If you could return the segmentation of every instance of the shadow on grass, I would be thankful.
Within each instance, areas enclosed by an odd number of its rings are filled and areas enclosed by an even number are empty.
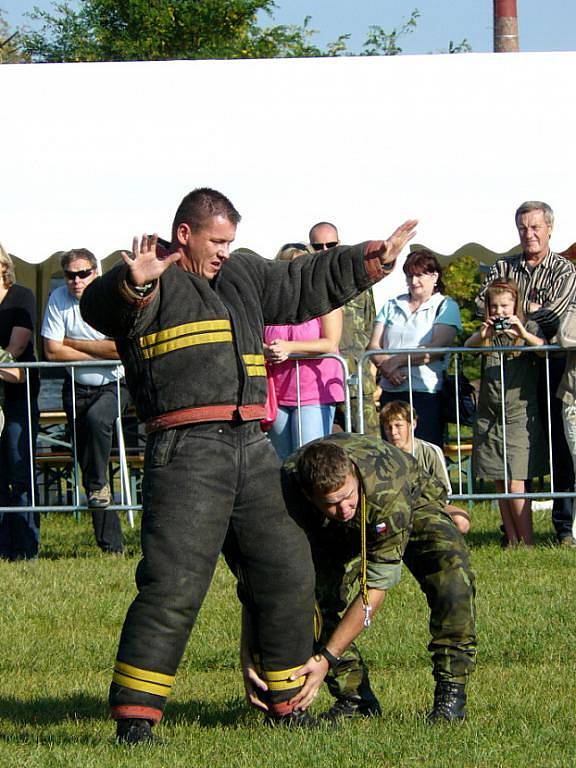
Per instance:
[[[81,694],[59,698],[53,697],[40,698],[28,701],[12,697],[0,697],[0,719],[18,725],[39,726],[54,725],[73,721],[77,722],[92,720],[109,720],[107,706],[103,699]],[[186,724],[196,724],[202,727],[235,727],[250,717],[248,708],[241,699],[236,698],[224,702],[174,701],[168,703],[166,710],[167,723],[172,721]],[[24,732],[22,740],[29,740]],[[13,741],[13,734],[7,739]]]

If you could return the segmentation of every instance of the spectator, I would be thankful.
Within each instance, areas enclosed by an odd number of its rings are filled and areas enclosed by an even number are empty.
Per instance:
[[[39,382],[37,370],[32,370],[29,375],[30,401],[28,405],[26,383],[5,383],[4,417],[5,423],[0,442],[0,506],[32,506],[32,473],[39,417],[37,401]],[[11,355],[14,360],[21,362],[35,362],[33,342],[36,317],[36,303],[32,291],[16,283],[14,264],[4,248],[0,244],[0,347]],[[11,560],[31,559],[37,557],[39,544],[40,514],[31,512],[0,513],[0,558]],[[30,406],[31,430],[28,411]]]
[[[340,342],[340,353],[346,360],[350,377],[357,373],[356,359],[365,352],[372,330],[376,314],[372,289],[368,289],[346,303],[343,308],[342,336]],[[376,387],[373,365],[369,363],[365,367],[363,378],[363,401],[364,433],[379,436],[378,418],[375,405]],[[329,222],[319,222],[312,227],[309,234],[310,248],[317,252],[327,250],[340,244],[337,228]],[[357,385],[350,385],[350,411],[352,432],[359,432]],[[336,406],[335,422],[341,430],[345,430],[345,405],[339,402]]]
[[[120,380],[121,404],[120,411],[125,412],[129,402],[129,395],[123,379],[124,374],[122,366],[103,366],[99,367],[68,368],[63,385],[62,396],[71,435],[74,439],[88,505],[92,512],[93,527],[97,544],[103,552],[118,554],[123,552],[122,531],[117,512],[107,509],[112,500],[108,478],[108,467],[115,425],[119,414],[118,385]],[[94,329],[84,321],[80,313],[80,299],[85,289],[97,276],[97,260],[87,248],[69,250],[62,256],[61,265],[66,283],[51,293],[46,309],[41,332],[46,358],[51,361],[78,361],[113,360],[118,358],[115,342]]]
[[[566,367],[556,396],[562,401],[562,409],[565,437],[569,447],[576,474],[576,299],[569,306],[562,320],[558,334],[558,343],[564,347],[572,347],[567,354]],[[562,542],[576,548],[576,541],[571,537],[567,537]],[[575,516],[575,501],[572,499],[573,509],[573,519]]]
[[[417,426],[418,420],[416,411],[410,408],[409,404],[403,401],[391,401],[384,406],[380,413],[380,420],[386,439],[394,446],[414,456],[421,470],[425,473],[432,476],[444,486],[448,499],[452,493],[452,489],[443,453],[439,446],[414,437],[414,432]],[[445,512],[450,515],[460,532],[465,535],[470,530],[470,518],[466,511],[448,502],[445,506]]]
[[[331,432],[336,404],[344,399],[343,372],[340,363],[332,358],[297,362],[287,358],[292,354],[317,356],[328,353],[337,353],[342,327],[342,309],[338,308],[323,316],[295,325],[282,325],[266,326],[264,330],[264,350],[266,359],[271,365],[271,372],[278,404],[278,412],[268,434],[280,459],[283,460],[301,445]],[[288,245],[279,250],[276,259],[288,261],[306,255],[307,251]]]
[[[473,438],[473,468],[476,476],[494,480],[497,492],[525,493],[525,480],[544,473],[547,464],[544,436],[538,414],[537,386],[538,374],[538,362],[536,355],[519,351],[510,353],[487,352],[482,359],[481,384]],[[511,280],[496,280],[485,288],[485,319],[479,330],[466,341],[466,347],[494,346],[541,346],[545,341],[536,321],[524,322],[522,306],[517,285]],[[533,544],[531,500],[519,498],[498,500],[508,546]],[[502,402],[505,408],[505,434],[503,425]],[[504,469],[506,465],[508,485],[504,482]]]
[[[516,210],[515,220],[523,253],[499,259],[491,268],[477,297],[477,309],[479,317],[484,317],[484,305],[487,286],[496,280],[513,279],[517,284],[525,317],[538,323],[548,343],[554,343],[560,321],[576,293],[576,268],[569,260],[551,251],[549,245],[554,223],[554,213],[547,203],[539,201],[527,201]],[[561,402],[554,396],[564,372],[566,357],[562,352],[541,361],[538,397],[540,418],[546,435],[548,423],[548,400],[550,400],[551,433],[554,437],[552,444],[552,456],[554,480],[554,489],[559,492],[572,490],[574,486],[574,472],[569,450],[564,435]],[[570,499],[553,499],[552,521],[559,543],[564,546],[575,547],[576,543],[572,535],[572,504]],[[547,388],[546,363],[549,367],[550,397]]]
[[[447,347],[453,344],[457,334],[462,328],[458,306],[455,301],[443,295],[442,269],[436,257],[429,251],[423,249],[411,252],[404,265],[409,292],[386,302],[378,315],[369,344],[369,349]],[[409,385],[411,374],[412,403],[420,415],[415,436],[442,447],[444,440],[444,423],[441,393],[444,375],[448,362],[448,355],[423,352],[418,354],[381,354],[373,357],[381,375],[381,405],[396,400],[410,401]]]

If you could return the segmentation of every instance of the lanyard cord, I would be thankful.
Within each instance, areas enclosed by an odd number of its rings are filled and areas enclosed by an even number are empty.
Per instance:
[[[366,499],[363,487],[360,488],[361,504],[361,517],[360,521],[361,537],[361,562],[360,585],[361,597],[364,609],[364,627],[369,627],[371,623],[371,613],[372,609],[369,602],[367,582],[367,522]]]

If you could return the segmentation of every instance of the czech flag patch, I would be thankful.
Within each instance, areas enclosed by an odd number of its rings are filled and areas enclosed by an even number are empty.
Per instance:
[[[385,522],[381,522],[377,524],[376,523],[375,530],[378,535],[379,535],[383,534],[387,532],[387,523]]]

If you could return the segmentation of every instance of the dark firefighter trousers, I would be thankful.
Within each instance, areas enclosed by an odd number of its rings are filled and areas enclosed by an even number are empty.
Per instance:
[[[136,574],[138,594],[129,609],[123,626],[109,699],[113,718],[136,717],[159,721],[187,640],[212,578],[221,549],[240,580],[239,593],[250,617],[254,639],[259,653],[262,677],[268,682],[271,713],[282,715],[289,711],[287,703],[303,685],[303,678],[290,682],[292,672],[307,661],[313,651],[314,573],[307,537],[285,510],[281,489],[279,466],[273,447],[261,431],[258,422],[212,422],[153,433],[147,441],[143,487],[142,556]]]
[[[426,597],[430,611],[429,629],[432,639],[428,647],[432,657],[434,679],[465,683],[475,664],[476,653],[475,604],[475,579],[469,563],[469,554],[465,541],[448,515],[441,512],[426,511],[415,515],[413,527],[403,560],[405,564],[416,579]],[[317,571],[317,597],[322,617],[322,630],[319,645],[326,643],[336,626],[352,595],[352,585],[357,582],[360,566],[359,557],[347,563],[333,562],[333,568]],[[330,691],[335,698],[358,697],[369,701],[372,697],[367,670],[357,646],[353,643],[326,679]]]

